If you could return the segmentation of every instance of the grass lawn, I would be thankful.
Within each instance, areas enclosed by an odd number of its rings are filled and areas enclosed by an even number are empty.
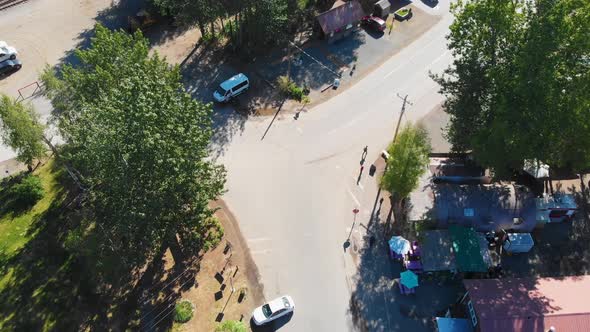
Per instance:
[[[33,173],[40,177],[45,191],[45,196],[30,209],[16,213],[5,208],[7,204],[6,198],[6,188],[0,189],[0,198],[3,203],[0,210],[0,331],[36,331],[51,330],[59,318],[51,312],[59,312],[62,303],[54,303],[61,300],[56,296],[54,291],[62,289],[55,286],[60,276],[59,270],[68,265],[68,260],[53,254],[55,251],[53,237],[47,235],[47,230],[52,221],[60,221],[56,214],[51,211],[64,199],[64,191],[59,182],[61,171],[52,158]],[[49,297],[53,297],[55,302],[48,302]]]
[[[54,162],[52,158],[44,165],[37,170],[34,174],[40,177],[45,191],[45,196],[29,210],[19,215],[15,215],[11,212],[4,214],[0,214],[0,256],[4,259],[11,258],[18,249],[22,248],[25,243],[34,236],[34,232],[30,232],[30,227],[33,221],[37,219],[44,214],[61,192],[61,187],[57,180],[59,171],[54,170]],[[0,190],[0,197],[4,196]]]

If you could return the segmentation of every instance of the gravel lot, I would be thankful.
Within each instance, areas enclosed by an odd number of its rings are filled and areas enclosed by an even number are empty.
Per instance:
[[[115,0],[82,0],[78,1],[62,0],[31,0],[29,1],[0,11],[0,30],[3,34],[0,38],[17,49],[23,65],[21,70],[7,77],[0,79],[0,92],[16,98],[19,94],[18,90],[26,86],[31,85],[21,90],[22,97],[32,102],[42,119],[46,119],[51,111],[51,105],[47,100],[41,97],[33,97],[33,93],[37,87],[35,83],[38,79],[38,75],[43,69],[46,64],[55,65],[72,60],[72,51],[77,47],[87,45],[89,41],[89,37],[96,22],[100,22],[111,28],[121,26],[125,23],[126,17],[129,13],[135,13],[144,1],[122,2]],[[0,161],[8,160],[15,156],[14,152],[0,144]]]

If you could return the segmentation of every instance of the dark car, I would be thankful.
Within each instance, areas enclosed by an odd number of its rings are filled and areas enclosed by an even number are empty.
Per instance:
[[[378,17],[374,16],[364,16],[361,21],[363,25],[372,29],[376,31],[384,31],[386,28],[386,24],[384,20]]]
[[[3,76],[11,74],[17,71],[22,67],[22,63],[17,59],[13,59],[15,60],[8,60],[1,62],[0,63],[0,76]]]

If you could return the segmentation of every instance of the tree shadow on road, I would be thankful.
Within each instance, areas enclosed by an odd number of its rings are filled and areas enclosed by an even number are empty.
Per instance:
[[[462,287],[458,281],[452,280],[427,280],[421,276],[420,283],[415,295],[401,295],[396,282],[402,270],[401,264],[389,259],[386,233],[387,233],[386,225],[387,221],[375,216],[372,220],[363,244],[358,251],[359,261],[357,273],[352,279],[353,292],[350,300],[349,309],[354,326],[361,331],[432,331],[432,319],[437,312],[446,308],[457,300]],[[375,241],[371,241],[370,236],[374,236]]]

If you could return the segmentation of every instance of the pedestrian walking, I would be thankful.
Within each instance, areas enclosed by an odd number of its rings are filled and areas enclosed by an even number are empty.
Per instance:
[[[360,164],[363,165],[366,159],[367,155],[368,146],[365,146],[363,150],[363,152],[361,156],[361,159]]]

